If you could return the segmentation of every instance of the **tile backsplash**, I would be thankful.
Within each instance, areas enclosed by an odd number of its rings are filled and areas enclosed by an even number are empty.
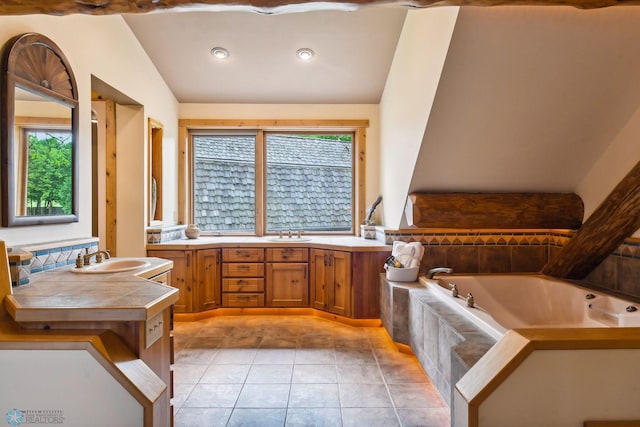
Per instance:
[[[27,245],[13,248],[9,255],[9,261],[11,272],[12,285],[17,286],[29,283],[29,276],[36,273],[62,267],[69,265],[74,264],[78,254],[84,254],[87,249],[91,252],[98,250],[98,238],[91,237],[62,241],[50,242]]]
[[[549,259],[549,248],[562,246],[573,234],[569,231],[547,230],[478,230],[470,231],[430,229],[409,229],[407,230],[384,230],[383,238],[386,244],[391,244],[397,240],[408,242],[421,242],[425,247],[425,253],[422,260],[420,272],[424,273],[431,268],[444,266],[453,268],[456,273],[528,273],[539,272]]]
[[[146,229],[147,239],[147,244],[155,244],[180,239],[185,237],[185,233],[186,225],[174,225],[176,226],[162,227],[151,227]]]
[[[377,239],[391,245],[395,240],[424,243],[425,249],[420,271],[424,273],[431,268],[444,266],[453,268],[457,273],[539,273],[548,260],[553,258],[575,233],[568,230],[477,230],[472,231],[419,229],[391,230],[377,229]],[[584,279],[578,282],[586,287],[607,291],[640,300],[640,239],[630,237],[621,245]]]
[[[575,233],[564,230],[492,230],[470,231],[421,229],[391,230],[376,227],[376,238],[390,245],[396,240],[408,242],[420,242],[426,247],[420,270],[424,274],[429,268],[447,266],[459,273],[538,273]],[[73,264],[79,252],[84,253],[87,248],[92,252],[98,249],[98,238],[89,238],[27,245],[13,248],[9,256],[12,285],[17,286],[29,283],[29,275]],[[606,290],[640,300],[640,239],[630,238],[625,241],[580,283],[588,287]],[[147,229],[147,243],[156,243],[183,238],[185,225]]]

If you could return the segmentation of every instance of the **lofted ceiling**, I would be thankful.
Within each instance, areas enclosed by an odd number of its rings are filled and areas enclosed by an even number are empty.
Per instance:
[[[125,15],[125,20],[180,103],[253,103],[332,104],[379,103],[407,10],[399,7],[365,7],[352,11],[315,11],[269,15],[240,11],[204,12],[171,12]],[[311,48],[316,55],[308,62],[301,61],[295,54],[299,48]],[[230,54],[228,58],[220,61],[212,56],[211,49],[218,46],[226,48]]]

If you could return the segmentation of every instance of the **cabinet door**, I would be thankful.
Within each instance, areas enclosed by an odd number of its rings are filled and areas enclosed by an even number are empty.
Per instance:
[[[218,249],[197,250],[197,267],[196,278],[197,282],[196,301],[196,307],[197,311],[203,311],[213,309],[220,306],[220,253]]]
[[[351,316],[351,254],[347,252],[331,251],[329,260],[330,276],[328,294],[328,311],[340,315],[347,316]]]
[[[193,251],[162,251],[148,251],[148,256],[153,257],[158,257],[172,260],[174,265],[171,274],[171,286],[179,289],[179,296],[178,300],[175,304],[175,312],[193,312],[193,291],[192,287],[193,281],[193,272],[192,263]]]
[[[267,287],[266,292],[267,306],[272,307],[308,307],[308,278],[307,271],[308,267],[306,263],[269,263],[267,266],[267,277],[266,281]]]
[[[327,284],[328,262],[329,251],[317,249],[310,249],[310,271],[311,269],[310,280],[311,307],[320,310],[327,310],[328,306],[328,288]]]

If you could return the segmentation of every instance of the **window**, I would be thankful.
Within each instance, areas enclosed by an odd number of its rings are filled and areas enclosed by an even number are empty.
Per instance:
[[[194,158],[194,197],[194,222],[204,231],[235,232],[254,232],[256,228],[255,190],[256,142],[255,136],[214,134],[193,134]]]
[[[295,133],[289,134],[265,133],[266,145],[266,227],[267,233],[291,230],[302,230],[312,232],[351,232],[353,224],[353,134],[327,134],[319,135]]]
[[[187,221],[196,223],[204,233],[250,234],[261,235],[300,230],[314,234],[353,234],[359,221],[359,194],[358,176],[363,176],[363,156],[354,156],[358,149],[358,134],[364,140],[364,130],[324,127],[311,130],[258,129],[180,129],[187,136],[189,159],[188,165],[190,210],[185,212]]]

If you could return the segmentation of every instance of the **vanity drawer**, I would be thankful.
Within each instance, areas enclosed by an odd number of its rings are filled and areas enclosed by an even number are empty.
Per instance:
[[[222,273],[223,277],[264,277],[264,263],[223,263],[223,269]]]
[[[264,248],[222,248],[222,256],[223,262],[264,262]]]
[[[260,293],[224,293],[222,297],[222,302],[224,307],[264,307],[264,294]]]
[[[222,284],[222,288],[223,292],[264,292],[264,279],[260,278],[224,278]]]
[[[286,247],[284,248],[267,248],[266,252],[267,262],[303,262],[308,261],[308,248],[296,248]]]

